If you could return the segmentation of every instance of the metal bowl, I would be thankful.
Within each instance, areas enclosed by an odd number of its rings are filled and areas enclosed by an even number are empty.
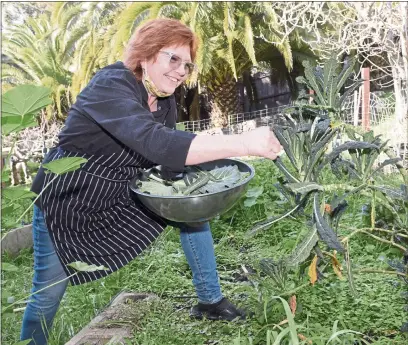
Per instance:
[[[245,180],[229,189],[218,192],[199,195],[187,196],[157,196],[143,193],[138,190],[137,185],[140,175],[135,176],[130,182],[130,188],[143,205],[156,214],[166,219],[178,222],[193,223],[201,223],[207,221],[228,210],[234,205],[246,190],[249,182],[254,176],[255,172],[254,168],[243,161],[232,159],[221,159],[197,165],[204,170],[211,170],[216,167],[221,167],[235,164],[241,172],[247,172],[251,174]]]

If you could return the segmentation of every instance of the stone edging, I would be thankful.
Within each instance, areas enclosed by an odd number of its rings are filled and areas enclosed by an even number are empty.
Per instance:
[[[33,247],[32,228],[31,224],[23,227],[8,231],[2,238],[0,243],[1,245],[1,254],[8,253],[13,256],[17,255],[22,249],[29,248]]]
[[[117,345],[121,344],[125,345],[125,339],[131,337],[132,328],[127,325],[120,327],[106,328],[103,327],[103,323],[107,320],[111,319],[111,316],[115,314],[115,309],[121,304],[123,304],[130,300],[133,301],[148,299],[159,298],[154,294],[146,294],[138,293],[122,292],[115,297],[105,310],[98,315],[84,328],[64,345]]]

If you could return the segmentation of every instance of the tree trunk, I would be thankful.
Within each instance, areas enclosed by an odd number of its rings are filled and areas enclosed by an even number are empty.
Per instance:
[[[232,76],[229,78],[224,78],[224,80],[219,80],[218,83],[215,83],[209,88],[213,101],[217,106],[221,114],[223,120],[222,122],[223,126],[228,126],[228,116],[234,114],[242,112],[242,108],[239,99],[237,83]]]

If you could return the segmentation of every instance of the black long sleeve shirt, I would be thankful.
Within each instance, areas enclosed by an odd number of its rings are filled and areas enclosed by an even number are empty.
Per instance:
[[[124,66],[121,61],[99,70],[89,83],[78,96],[76,101],[69,111],[65,125],[59,135],[59,145],[62,149],[72,152],[84,153],[92,155],[108,155],[121,152],[124,145],[140,154],[153,163],[162,165],[177,173],[183,170],[188,151],[195,134],[182,131],[175,130],[177,114],[176,104],[174,96],[158,99],[158,110],[152,113],[149,109],[147,101],[148,95],[142,83],[136,79],[132,72]],[[42,189],[44,178],[44,173],[41,168],[33,183],[32,190],[38,194]]]

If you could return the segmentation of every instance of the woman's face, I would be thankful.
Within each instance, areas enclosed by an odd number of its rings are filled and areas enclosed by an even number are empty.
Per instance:
[[[189,46],[169,46],[161,49],[155,59],[148,60],[142,63],[142,65],[146,70],[149,77],[159,90],[165,93],[172,94],[179,85],[188,78],[189,67],[194,67],[191,63],[190,50]]]

